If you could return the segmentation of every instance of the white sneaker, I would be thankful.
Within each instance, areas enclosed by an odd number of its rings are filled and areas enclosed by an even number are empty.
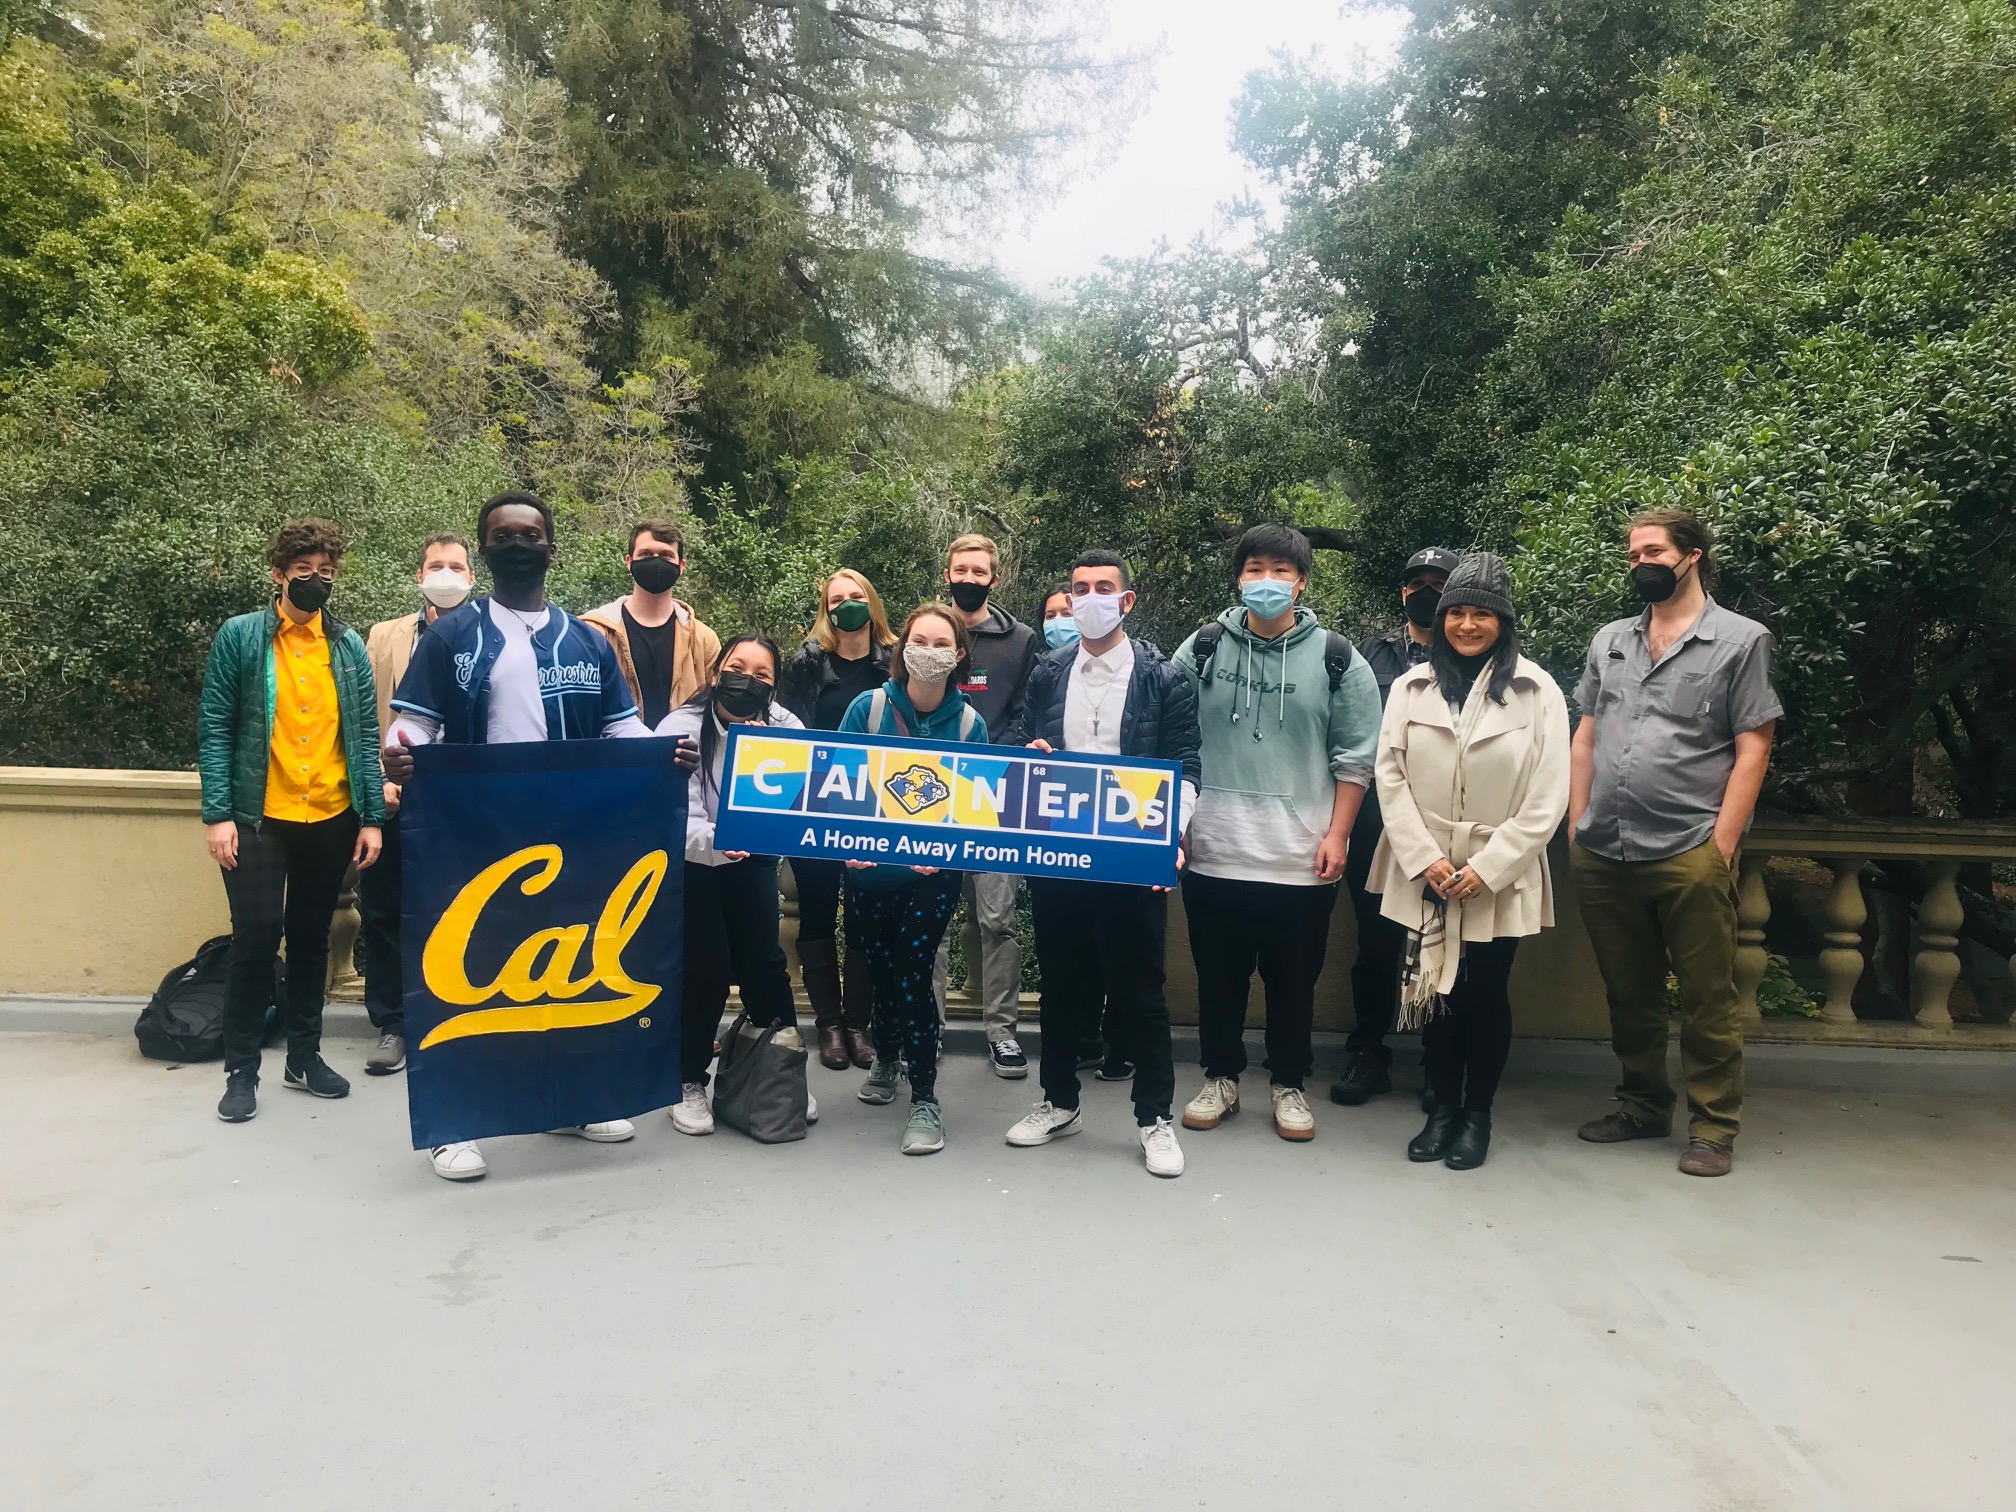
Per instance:
[[[438,1176],[451,1181],[471,1181],[483,1178],[487,1173],[487,1165],[476,1143],[465,1141],[432,1148],[431,1155],[433,1169]]]
[[[819,1113],[816,1097],[808,1090],[806,1121],[808,1125],[817,1124]]]
[[[1280,1138],[1293,1141],[1307,1141],[1313,1139],[1315,1130],[1313,1114],[1303,1089],[1278,1086],[1271,1087],[1275,1127]],[[1194,1127],[1186,1110],[1184,1121],[1186,1127]]]
[[[1237,1112],[1240,1105],[1237,1079],[1219,1076],[1207,1080],[1198,1094],[1185,1106],[1181,1122],[1186,1129],[1204,1130],[1214,1129],[1228,1116]]]
[[[547,1131],[555,1135],[578,1137],[594,1142],[614,1143],[627,1141],[633,1137],[636,1129],[631,1121],[618,1119]]]
[[[1054,1138],[1077,1132],[1081,1128],[1079,1108],[1064,1109],[1056,1108],[1046,1100],[1035,1105],[1031,1113],[1013,1125],[1007,1134],[1006,1141],[1010,1146],[1031,1147],[1047,1144]]]
[[[696,1136],[711,1135],[715,1129],[715,1123],[704,1085],[695,1083],[685,1083],[682,1087],[682,1101],[669,1110],[674,1127],[681,1133]]]
[[[1174,1128],[1167,1118],[1158,1118],[1154,1125],[1140,1128],[1139,1136],[1149,1174],[1161,1177],[1179,1177],[1185,1168],[1184,1158],[1177,1140]]]

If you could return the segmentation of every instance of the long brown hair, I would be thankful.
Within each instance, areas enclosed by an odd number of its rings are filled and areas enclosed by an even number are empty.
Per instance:
[[[897,643],[897,636],[891,632],[883,600],[866,575],[854,569],[840,568],[821,580],[818,590],[816,614],[812,629],[812,638],[821,649],[830,652],[837,651],[839,633],[832,624],[827,607],[827,600],[832,582],[843,575],[861,587],[870,612],[870,626],[871,646],[888,647]]]

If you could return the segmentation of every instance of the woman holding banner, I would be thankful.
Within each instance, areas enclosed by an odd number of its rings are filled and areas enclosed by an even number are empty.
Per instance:
[[[882,686],[890,671],[890,649],[895,643],[881,598],[865,574],[842,568],[830,575],[820,588],[820,611],[809,638],[785,666],[778,685],[777,699],[808,729],[835,730],[857,696]],[[829,1069],[868,1068],[874,1058],[869,1026],[873,998],[866,965],[850,935],[845,974],[835,944],[845,868],[840,861],[799,857],[790,862],[797,886],[798,916],[797,952],[807,996],[815,1013],[820,1062]]]
[[[874,1063],[858,1095],[863,1102],[886,1105],[895,1099],[899,1061],[907,1061],[913,1106],[899,1146],[905,1155],[926,1155],[944,1148],[943,1123],[935,1086],[941,1027],[932,981],[937,950],[961,894],[961,873],[934,868],[847,860],[846,903],[849,937],[866,955],[874,987]],[[888,682],[856,698],[839,725],[842,732],[985,744],[988,738],[985,723],[957,687],[971,659],[969,633],[957,611],[945,604],[925,604],[911,613],[903,628]]]
[[[796,1024],[787,964],[778,940],[777,858],[716,850],[713,841],[728,726],[743,723],[802,729],[801,721],[774,699],[780,660],[776,645],[760,633],[744,633],[728,640],[716,661],[711,684],[665,718],[655,732],[662,737],[683,737],[697,743],[700,760],[689,781],[684,903],[685,963],[682,1020],[682,1101],[669,1112],[676,1130],[694,1136],[712,1134],[715,1124],[706,1089],[716,1034],[732,982],[738,983],[749,1022],[758,1027]],[[808,1097],[808,1122],[816,1119],[816,1103]]]

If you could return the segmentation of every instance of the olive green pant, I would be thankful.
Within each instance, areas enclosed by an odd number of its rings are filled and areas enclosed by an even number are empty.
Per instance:
[[[1732,968],[1736,941],[1736,868],[1725,862],[1712,839],[1693,849],[1659,861],[1621,862],[1573,846],[1570,857],[1583,919],[1605,983],[1615,1052],[1622,1066],[1617,1095],[1627,1115],[1646,1124],[1670,1126],[1676,1099],[1666,1068],[1670,1009],[1666,985],[1669,969],[1678,985],[1681,1057],[1686,1086],[1690,1136],[1729,1146],[1738,1134],[1743,1091],[1743,1044]]]

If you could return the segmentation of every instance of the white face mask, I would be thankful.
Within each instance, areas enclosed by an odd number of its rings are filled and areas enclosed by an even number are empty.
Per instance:
[[[959,662],[957,649],[906,644],[904,648],[904,663],[911,679],[929,684],[941,683],[947,680]]]
[[[1125,613],[1122,604],[1124,593],[1107,595],[1090,593],[1072,598],[1072,617],[1084,640],[1098,640],[1112,633],[1120,625]]]
[[[432,571],[419,581],[420,590],[429,603],[439,610],[451,609],[462,603],[471,591],[471,583],[454,570],[443,567]]]

